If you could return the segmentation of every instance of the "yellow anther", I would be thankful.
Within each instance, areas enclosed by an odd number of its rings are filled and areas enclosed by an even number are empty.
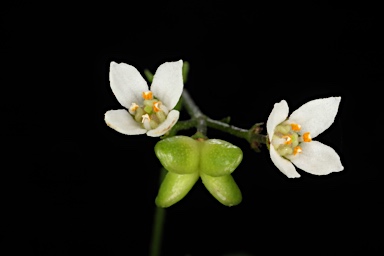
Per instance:
[[[142,123],[145,123],[145,121],[150,121],[150,118],[148,114],[144,114],[143,116],[142,114]]]
[[[287,135],[285,135],[281,137],[286,140],[284,143],[284,144],[288,145],[292,143],[292,141],[291,136]]]
[[[310,137],[310,132],[307,132],[303,134],[303,141],[306,142],[311,142],[312,140],[311,135]]]
[[[301,153],[302,152],[302,148],[300,146],[296,146],[294,149],[294,150],[293,154],[296,155],[297,153]]]
[[[151,91],[147,91],[142,93],[142,98],[143,96],[144,100],[149,100],[153,99],[153,95]]]
[[[137,110],[139,107],[140,106],[135,103],[132,103],[129,109],[129,110],[133,112]]]
[[[292,123],[291,126],[292,130],[295,131],[300,131],[301,127],[301,125]]]
[[[161,102],[155,102],[153,105],[153,109],[155,112],[159,112],[161,110],[160,107]]]

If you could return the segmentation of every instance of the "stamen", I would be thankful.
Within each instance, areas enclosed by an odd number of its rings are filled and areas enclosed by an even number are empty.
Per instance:
[[[150,118],[148,114],[144,114],[146,115],[142,115],[142,122],[145,128],[145,129],[149,130],[151,129],[150,122]]]
[[[134,113],[135,115],[135,112],[139,107],[136,103],[132,103],[129,109],[129,113],[133,115]]]
[[[289,146],[280,146],[277,150],[278,153],[282,156],[288,155],[292,154],[292,148]]]
[[[296,155],[297,153],[301,153],[302,152],[302,148],[300,146],[296,146],[294,149],[294,150],[293,154]]]
[[[152,118],[150,121],[150,125],[151,129],[153,129],[157,128],[159,124],[154,120]]]
[[[311,142],[312,140],[311,135],[310,137],[310,132],[307,132],[303,134],[303,141],[306,142]]]
[[[145,112],[144,111],[140,106],[135,112],[134,117],[136,122],[141,122],[142,120],[142,116]]]
[[[292,143],[291,146],[293,148],[297,146],[298,146],[299,142],[299,138],[297,133],[295,132],[291,134]]]
[[[285,140],[284,144],[288,145],[292,143],[292,141],[291,136],[287,135],[282,136],[283,140],[284,138]]]
[[[285,134],[289,133],[291,129],[290,125],[282,124],[281,124],[277,126],[276,125],[275,132],[279,132],[283,134]]]
[[[142,93],[142,97],[146,100],[151,100],[153,97],[153,95],[151,91],[146,91],[148,92],[144,92]]]
[[[153,106],[153,110],[156,112],[158,112],[162,109],[160,107],[161,103],[162,102],[154,102]]]
[[[144,114],[143,116],[142,114],[142,123],[143,123],[148,120],[149,122],[150,118],[148,114]]]
[[[272,138],[271,143],[273,146],[273,147],[277,149],[281,145],[285,142],[284,140],[275,134],[274,134]]]
[[[160,104],[160,109],[165,113],[163,114],[168,115],[169,111],[167,107],[163,104]]]
[[[301,127],[301,125],[293,123],[291,125],[292,130],[295,131],[300,131]]]
[[[157,112],[155,113],[157,118],[158,118],[159,122],[161,123],[165,121],[166,120],[166,116],[164,112],[162,111]]]

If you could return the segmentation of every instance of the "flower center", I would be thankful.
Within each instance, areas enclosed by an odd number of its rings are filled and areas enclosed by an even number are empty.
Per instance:
[[[162,122],[164,122],[169,112],[167,107],[163,105],[161,101],[153,97],[153,93],[151,91],[147,91],[142,93],[143,102],[139,105],[136,103],[132,103],[129,109],[129,112],[132,116],[137,122],[141,123],[142,127],[148,130],[154,129],[159,126]]]
[[[301,143],[306,142],[311,142],[312,140],[309,132],[302,133],[300,132],[301,128],[299,124],[283,122],[276,127],[272,139],[271,143],[279,154],[284,157],[293,156],[298,154],[302,152],[302,148],[300,146]]]

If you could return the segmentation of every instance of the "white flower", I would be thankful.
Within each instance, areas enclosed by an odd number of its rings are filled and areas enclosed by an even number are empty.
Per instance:
[[[146,81],[135,67],[124,63],[111,62],[109,77],[111,89],[118,101],[125,109],[111,110],[107,111],[104,118],[107,125],[120,133],[128,135],[133,135],[146,134],[152,137],[157,137],[163,135],[172,128],[179,118],[179,111],[173,109],[181,96],[183,89],[182,67],[183,62],[180,60],[173,62],[166,62],[159,66],[154,75],[152,83],[149,89]]]
[[[326,175],[330,173],[342,171],[344,168],[341,163],[339,156],[334,149],[318,141],[311,140],[330,127],[336,116],[341,99],[341,97],[330,97],[328,98],[318,99],[310,101],[303,105],[295,111],[288,117],[289,110],[287,102],[283,100],[275,105],[267,120],[267,130],[270,147],[270,156],[272,161],[280,171],[290,178],[300,177],[300,175],[296,170],[295,166],[309,173],[317,175]]]

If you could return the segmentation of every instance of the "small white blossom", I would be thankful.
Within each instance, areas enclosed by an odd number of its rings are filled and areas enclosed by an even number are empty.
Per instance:
[[[128,135],[133,135],[146,134],[152,137],[158,137],[163,135],[172,128],[179,118],[179,111],[173,109],[182,95],[183,87],[182,68],[183,64],[182,60],[173,62],[167,62],[160,65],[154,74],[152,83],[149,89],[146,81],[135,67],[124,63],[110,62],[110,68],[109,77],[111,89],[119,103],[124,107],[124,109],[112,110],[107,111],[104,118],[107,125],[120,133]]]
[[[313,139],[330,127],[334,120],[339,108],[341,97],[330,97],[310,101],[303,105],[295,111],[288,117],[289,110],[287,102],[283,100],[275,105],[267,120],[267,131],[268,135],[271,160],[279,170],[289,178],[301,177],[296,170],[295,166],[309,173],[316,175],[326,175],[330,173],[342,171],[344,168],[336,151],[332,148],[318,141],[314,141]]]

